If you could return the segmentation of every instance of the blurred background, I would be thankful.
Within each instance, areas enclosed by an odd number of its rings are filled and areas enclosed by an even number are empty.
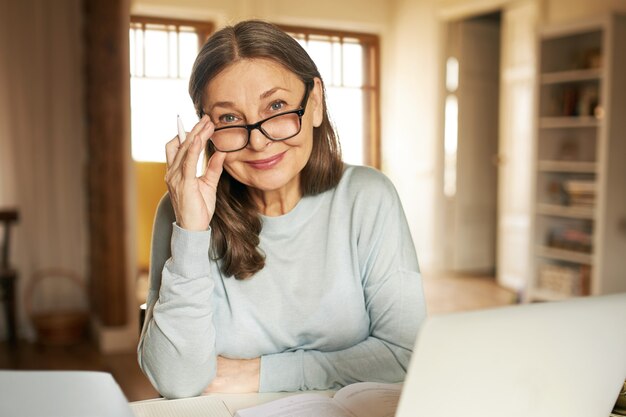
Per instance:
[[[375,166],[392,179],[402,199],[420,261],[430,314],[626,291],[626,106],[626,17],[626,0],[320,0],[306,3],[280,0],[0,0],[0,308],[0,368],[53,369],[100,369],[112,372],[131,401],[156,395],[138,369],[134,353],[139,335],[140,306],[145,302],[152,221],[157,202],[165,191],[164,143],[176,135],[175,117],[180,114],[188,131],[197,120],[186,89],[190,70],[199,47],[213,31],[243,19],[258,18],[280,25],[309,51],[324,78],[331,115],[340,137],[345,162]]]

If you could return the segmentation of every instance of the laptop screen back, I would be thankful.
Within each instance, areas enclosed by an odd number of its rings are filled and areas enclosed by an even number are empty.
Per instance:
[[[497,309],[437,316],[427,319],[418,338],[397,412],[395,417],[449,417],[453,416],[474,417],[608,417],[626,376],[626,294],[598,297],[590,297],[567,301],[506,307]]]
[[[73,371],[2,371],[0,373],[0,416],[31,417],[133,417],[133,414],[121,389],[110,374],[103,372]]]

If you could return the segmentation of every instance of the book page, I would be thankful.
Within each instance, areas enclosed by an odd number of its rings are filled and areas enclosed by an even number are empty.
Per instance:
[[[235,417],[353,417],[351,414],[343,410],[330,398],[315,394],[301,394],[273,401],[262,405],[240,410],[235,414]]]
[[[206,396],[186,398],[185,399],[148,401],[130,403],[130,407],[136,417],[232,417],[228,409],[222,400],[216,397]]]
[[[341,389],[335,394],[334,399],[339,405],[348,410],[354,415],[360,417],[394,417],[398,404],[402,388],[402,384],[391,384],[366,382],[349,385]]]

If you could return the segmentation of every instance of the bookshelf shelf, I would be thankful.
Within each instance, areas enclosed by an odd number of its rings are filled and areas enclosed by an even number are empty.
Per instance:
[[[545,246],[539,246],[537,252],[538,256],[548,259],[586,265],[593,265],[593,255],[588,253],[579,252]]]
[[[597,162],[577,161],[560,161],[546,160],[542,160],[538,162],[538,170],[544,172],[552,172],[575,173],[586,173],[595,174],[597,170]]]
[[[602,72],[598,68],[594,69],[590,69],[574,70],[545,73],[541,75],[541,84],[555,84],[577,82],[599,80],[602,78]]]
[[[539,121],[540,128],[545,129],[579,128],[584,127],[596,127],[600,126],[601,120],[592,116],[554,116],[552,117],[541,117]]]
[[[536,213],[542,215],[578,219],[585,219],[592,220],[594,217],[594,207],[588,207],[564,206],[561,205],[541,203],[537,205]]]
[[[626,15],[612,14],[593,20],[545,27],[539,31],[539,60],[536,84],[537,101],[536,112],[534,204],[535,212],[532,222],[534,237],[531,243],[532,261],[526,292],[526,301],[548,301],[583,295],[597,295],[626,291],[624,275],[624,257],[626,253],[626,232],[616,225],[626,223],[626,142],[623,137],[626,127],[626,76],[626,47]]]

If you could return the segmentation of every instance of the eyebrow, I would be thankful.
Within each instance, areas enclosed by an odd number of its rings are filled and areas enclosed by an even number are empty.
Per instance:
[[[233,108],[237,107],[234,102],[228,101],[221,101],[213,104],[208,110],[205,114],[210,114],[216,107]],[[269,97],[275,93],[280,90],[290,92],[291,90],[281,87],[275,87],[260,94],[259,99],[263,100]]]

